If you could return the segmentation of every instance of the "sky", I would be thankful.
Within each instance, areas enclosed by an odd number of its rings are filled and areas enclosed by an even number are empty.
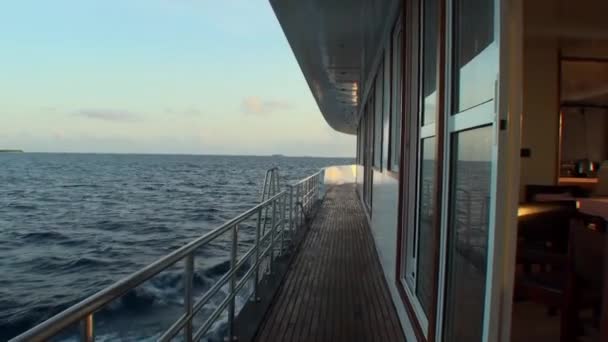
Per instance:
[[[4,2],[0,17],[0,147],[45,152],[232,154],[258,155],[273,154],[352,157],[355,153],[355,137],[335,132],[328,126],[318,108],[278,22],[267,0],[20,0]]]

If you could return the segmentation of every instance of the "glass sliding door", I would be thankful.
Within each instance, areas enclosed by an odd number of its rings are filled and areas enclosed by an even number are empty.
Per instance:
[[[380,64],[377,75],[374,82],[373,104],[374,130],[374,160],[373,164],[374,168],[381,172],[382,170],[382,158],[383,150],[382,152],[383,132],[383,92],[384,86],[383,75],[383,65]]]
[[[453,107],[453,113],[460,113],[474,107],[493,100],[494,96],[494,84],[497,78],[498,70],[498,43],[495,38],[495,0],[452,0],[453,9],[452,13],[453,25],[452,25],[454,53],[452,60],[453,66],[453,84],[454,88]]]
[[[493,130],[491,125],[452,133],[450,142],[452,151],[451,170],[451,185],[449,202],[448,231],[446,270],[447,274],[446,292],[444,341],[482,341],[485,298],[490,189],[492,165],[492,150]]]
[[[401,155],[401,137],[402,103],[403,75],[402,70],[403,66],[402,19],[399,19],[393,31],[392,42],[390,51],[391,63],[391,74],[389,78],[392,87],[390,107],[390,133],[389,146],[388,169],[395,172],[399,171]]]
[[[372,166],[373,168],[374,145],[374,122],[373,99],[368,101],[363,112],[365,123],[365,139],[366,143],[365,147],[364,178],[364,202],[369,214],[371,215],[372,204],[373,174]]]
[[[416,295],[424,312],[427,317],[430,315],[433,302],[435,288],[433,283],[434,279],[435,261],[434,262],[436,236],[434,225],[433,227],[435,212],[435,190],[436,186],[435,182],[436,148],[436,138],[433,136],[422,140],[421,149],[421,159],[419,182],[418,233],[417,269],[421,271],[417,273],[416,282]]]
[[[401,280],[410,306],[415,315],[416,323],[422,335],[428,338],[429,332],[429,323],[434,315],[434,299],[436,295],[437,236],[434,219],[436,215],[437,161],[437,119],[439,103],[438,75],[439,19],[439,8],[441,0],[418,1],[421,21],[419,28],[419,47],[410,51],[411,55],[418,53],[418,57],[412,60],[412,68],[417,68],[419,83],[412,87],[408,96],[416,105],[412,106],[415,117],[409,120],[409,127],[407,137],[409,141],[407,161],[404,180],[406,182],[403,202],[405,214],[403,223],[405,240],[403,256],[404,268]]]
[[[494,227],[492,217],[496,200],[495,194],[497,154],[497,113],[496,109],[499,62],[498,54],[497,13],[498,0],[447,0],[447,36],[448,52],[446,69],[447,77],[446,129],[445,133],[444,158],[447,162],[443,177],[443,198],[441,258],[442,262],[440,316],[438,327],[442,341],[486,341],[488,325],[488,288],[491,284],[489,256],[492,252],[491,234]]]

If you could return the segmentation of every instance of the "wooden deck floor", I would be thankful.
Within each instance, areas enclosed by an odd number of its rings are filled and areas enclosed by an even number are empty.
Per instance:
[[[256,341],[399,341],[405,341],[396,312],[383,276],[367,221],[357,198],[353,184],[330,187],[325,199],[287,275],[257,333]]]

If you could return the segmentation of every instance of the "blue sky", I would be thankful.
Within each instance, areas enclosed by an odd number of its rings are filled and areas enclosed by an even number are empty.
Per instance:
[[[0,148],[20,148],[28,151],[57,152],[272,154],[335,156],[354,156],[355,137],[334,132],[325,122],[310,92],[276,18],[267,0],[56,0],[52,1],[21,0],[4,2],[0,17]]]

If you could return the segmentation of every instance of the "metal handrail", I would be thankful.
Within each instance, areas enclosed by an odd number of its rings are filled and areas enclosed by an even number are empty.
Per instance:
[[[273,197],[275,195],[280,192],[279,175],[279,171],[278,167],[274,167],[267,170],[264,177],[264,181],[261,192],[260,197],[260,202],[262,202],[269,198]],[[268,213],[269,209],[267,206],[263,215],[264,222],[263,220],[262,230],[263,234],[265,232],[268,222]]]
[[[179,331],[183,330],[186,341],[200,340],[227,306],[229,308],[228,327],[230,336],[233,336],[233,323],[235,316],[235,299],[238,292],[243,288],[253,275],[255,275],[253,295],[257,299],[260,266],[268,255],[270,259],[269,271],[272,272],[277,234],[280,228],[280,243],[279,254],[284,252],[285,223],[289,223],[288,233],[294,234],[303,224],[295,203],[303,203],[302,215],[310,213],[315,196],[319,199],[319,190],[322,170],[294,184],[288,186],[288,190],[282,191],[198,238],[172,252],[140,270],[72,306],[11,340],[12,341],[45,341],[61,333],[75,324],[81,321],[82,331],[81,339],[87,342],[95,340],[93,314],[112,302],[163,271],[184,260],[184,312],[158,340],[167,341],[174,337]],[[195,251],[232,229],[231,263],[229,271],[224,275],[194,304],[193,281]],[[255,245],[237,261],[238,236],[239,225],[256,214],[257,219]],[[230,292],[199,329],[193,333],[192,319],[225,284],[230,285]],[[268,233],[263,234],[260,227],[262,211],[272,207],[272,224]],[[254,256],[255,263],[237,284],[237,271],[247,263]],[[270,240],[269,246],[261,250],[261,246]]]
[[[313,178],[317,177],[321,175],[323,171],[319,171],[307,177],[296,182],[290,185],[292,186],[296,186],[308,181],[309,181]]]
[[[290,193],[290,223],[295,222],[295,224],[290,225],[290,231],[292,236],[297,233],[297,227],[304,225],[306,219],[313,209],[312,203],[314,199],[320,199],[320,191],[319,186],[323,181],[324,170],[321,170],[303,179],[289,185],[288,186]]]

